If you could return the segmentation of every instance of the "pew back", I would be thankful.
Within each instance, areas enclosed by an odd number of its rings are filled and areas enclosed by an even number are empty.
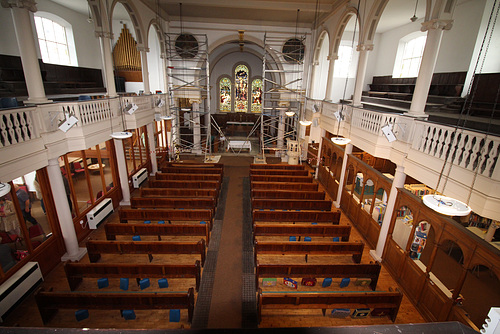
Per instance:
[[[131,209],[119,208],[119,218],[121,223],[126,223],[130,220],[139,220],[137,221],[152,220],[177,221],[192,221],[197,222],[204,221],[211,224],[213,216],[212,210],[206,209],[189,209],[184,210],[168,209]]]
[[[214,181],[221,182],[222,178],[220,174],[202,174],[180,173],[156,173],[155,177],[157,181],[158,180],[178,180],[201,181]]]
[[[250,169],[279,169],[298,170],[304,170],[306,166],[300,165],[278,164],[250,164]]]
[[[216,189],[218,195],[220,188],[220,182],[214,181],[201,181],[179,180],[149,180],[149,187],[154,188],[181,188],[204,189]]]
[[[250,171],[250,175],[271,175],[292,176],[309,176],[309,171],[305,170],[299,170],[277,169],[251,169]]]
[[[251,183],[251,190],[283,190],[290,191],[288,190],[299,191],[317,191],[320,186],[316,183],[312,183],[284,182],[255,182],[257,181]]]
[[[109,223],[105,225],[106,240],[116,240],[116,235],[139,235],[158,236],[158,240],[161,241],[161,235],[182,236],[204,236],[208,245],[210,233],[208,224],[175,225],[169,224],[133,224],[113,223]]]
[[[177,197],[184,198],[182,197],[191,198],[211,197],[216,199],[217,193],[216,189],[201,189],[179,188],[140,188],[140,197]]]
[[[252,215],[253,223],[258,222],[288,222],[292,223],[301,222],[324,222],[331,223],[335,225],[339,224],[341,215],[340,211],[333,212],[329,211],[328,212],[314,211],[267,211],[253,210]]]
[[[287,182],[308,183],[313,183],[313,178],[310,176],[292,176],[284,175],[286,176],[278,175],[250,175],[250,178],[251,182]]]
[[[329,200],[307,200],[285,199],[252,199],[251,201],[253,209],[267,209],[290,210],[312,210],[316,211],[320,210],[325,211],[330,211],[332,207],[332,202]]]
[[[182,167],[162,167],[161,170],[162,173],[178,173],[199,174],[218,174],[223,175],[223,169],[221,168],[202,168]]]
[[[342,241],[348,241],[351,230],[351,226],[345,225],[310,225],[288,224],[254,224],[253,227],[254,236],[300,236],[323,237],[340,237]]]
[[[156,208],[160,209],[169,208],[178,209],[182,208],[191,209],[208,209],[213,211],[216,205],[215,198],[159,198],[136,197],[131,197],[131,206],[133,209],[140,208]]]
[[[258,199],[293,199],[316,200],[325,200],[325,193],[318,191],[299,191],[293,190],[295,191],[279,190],[263,190],[251,189],[251,198]]]

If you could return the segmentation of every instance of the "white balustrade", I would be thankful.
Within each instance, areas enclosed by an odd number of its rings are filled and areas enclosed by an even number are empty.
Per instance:
[[[114,108],[112,108],[112,99],[96,99],[98,100],[67,102],[56,103],[60,109],[62,114],[68,114],[73,114],[79,121],[76,126],[83,126],[92,124],[100,122],[111,119],[113,117],[115,117]],[[64,117],[63,115],[60,117]]]
[[[20,108],[14,109],[0,110],[0,147],[5,147],[19,143],[28,141],[40,137],[38,130],[34,125],[34,112],[35,108]]]

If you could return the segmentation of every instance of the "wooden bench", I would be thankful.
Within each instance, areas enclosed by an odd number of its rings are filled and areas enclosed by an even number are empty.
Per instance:
[[[254,241],[256,236],[299,236],[299,242],[301,236],[320,237],[327,237],[331,238],[335,237],[339,237],[341,241],[349,241],[349,238],[351,230],[351,226],[347,225],[315,225],[283,224],[254,224],[253,229]]]
[[[158,180],[177,180],[200,181],[214,181],[221,182],[222,178],[223,177],[219,174],[198,174],[178,173],[156,173],[155,177],[157,181]]]
[[[334,278],[368,278],[371,280],[370,287],[375,292],[381,268],[380,263],[360,264],[343,264],[321,265],[313,265],[309,264],[301,265],[284,265],[276,264],[262,265],[257,262],[256,271],[256,288],[259,288],[259,278],[282,278],[286,277],[297,278],[314,278],[318,277],[323,278],[329,277]]]
[[[158,197],[154,198],[140,197],[131,197],[131,206],[133,209],[140,208],[154,208],[163,209],[167,208],[180,209],[208,209],[214,211],[216,204],[215,198],[162,198]]]
[[[163,220],[170,223],[174,221],[184,222],[191,221],[199,223],[204,220],[212,228],[213,217],[212,210],[204,209],[188,209],[184,210],[168,209],[133,209],[119,208],[119,219],[121,223],[126,223],[131,220],[139,221],[154,220]]]
[[[272,175],[293,176],[309,176],[309,171],[305,170],[300,170],[278,169],[251,169],[250,171],[250,175]]]
[[[258,199],[252,198],[251,201],[253,209],[267,209],[290,210],[303,210],[326,211],[330,211],[332,207],[332,201],[328,200],[321,200],[289,199]]]
[[[338,225],[340,221],[341,212],[339,211],[334,212],[330,211],[326,212],[316,211],[268,211],[252,210],[252,223],[259,222],[287,222],[291,223],[304,222],[324,222],[331,223],[334,225]]]
[[[303,191],[269,190],[261,190],[251,189],[251,198],[270,199],[293,199],[316,200],[325,200],[325,193],[320,191]]]
[[[158,241],[161,241],[161,235],[176,236],[202,236],[206,238],[206,243],[209,244],[209,240],[210,232],[208,224],[177,225],[165,224],[133,224],[113,223],[109,223],[105,225],[106,240],[116,240],[116,235],[133,235],[154,236],[158,236]]]
[[[214,181],[200,181],[178,180],[149,180],[149,187],[154,188],[180,188],[203,189],[215,189],[217,192],[217,197],[220,190],[220,182]]]
[[[114,309],[118,310],[131,309],[188,309],[188,320],[191,324],[194,308],[194,291],[191,287],[187,293],[175,292],[157,292],[153,293],[139,292],[104,293],[96,292],[49,292],[42,289],[38,290],[35,295],[35,299],[44,324],[48,323],[55,315],[60,308],[77,309],[96,309],[105,310]]]
[[[306,183],[313,183],[314,179],[310,176],[290,176],[270,175],[250,175],[250,181],[253,182],[272,182],[276,183],[281,182],[286,182],[291,183],[289,182]]]
[[[306,191],[317,191],[319,187],[317,183],[304,183],[292,182],[288,183],[282,182],[258,182],[254,181],[256,182],[251,182],[251,190],[283,190]]]
[[[250,169],[278,169],[297,170],[304,170],[306,166],[300,165],[278,164],[250,164]]]
[[[196,281],[195,288],[197,292],[199,289],[201,274],[201,268],[200,261],[197,260],[194,265],[173,265],[151,264],[124,264],[118,263],[114,264],[96,263],[92,263],[88,264],[67,262],[63,265],[71,291],[76,290],[84,278],[99,278],[103,277],[122,278],[132,277],[137,278],[188,278],[195,278]]]
[[[254,241],[254,251],[255,263],[257,263],[257,255],[266,254],[295,255],[305,255],[305,260],[307,263],[308,255],[337,255],[352,254],[352,258],[355,263],[360,263],[364,245],[362,242],[314,242],[270,242]]]
[[[101,258],[101,254],[147,254],[151,263],[153,258],[152,254],[200,254],[201,258],[201,264],[203,267],[205,260],[205,241],[202,239],[196,243],[194,242],[172,242],[156,241],[152,242],[144,241],[131,242],[115,241],[93,240],[88,240],[86,245],[89,258],[91,263],[97,262]]]
[[[216,189],[201,189],[179,188],[140,188],[140,197],[167,197],[192,198],[197,197],[195,198],[209,197],[213,198],[217,201],[217,193]]]
[[[224,165],[221,163],[198,163],[192,162],[194,163],[180,162],[164,162],[161,167],[162,168],[167,167],[188,168],[212,169],[223,169]]]
[[[324,316],[327,308],[370,308],[387,309],[387,316],[394,322],[396,319],[403,296],[403,294],[398,290],[394,292],[381,292],[375,291],[371,292],[327,293],[323,293],[289,292],[285,293],[271,292],[262,292],[259,288],[258,295],[258,321],[260,324],[263,309],[322,309]]]
[[[223,175],[223,169],[221,168],[202,168],[182,167],[163,167],[160,169],[162,173],[179,173],[200,174],[218,174]]]

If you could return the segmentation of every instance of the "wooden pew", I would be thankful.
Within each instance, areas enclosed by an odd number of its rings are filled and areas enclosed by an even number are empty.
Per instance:
[[[211,229],[213,217],[212,210],[204,209],[189,209],[184,210],[168,209],[133,209],[119,208],[119,219],[121,223],[126,223],[131,220],[143,221],[148,220],[163,220],[170,223],[173,221],[191,221],[199,223],[199,222],[204,221],[209,224]]]
[[[178,180],[201,181],[214,181],[221,182],[222,178],[223,177],[219,174],[201,174],[179,173],[175,174],[173,173],[156,173],[155,177],[157,181],[158,180]]]
[[[198,292],[201,278],[201,268],[200,261],[197,260],[194,265],[173,265],[151,264],[126,264],[118,263],[114,264],[96,263],[92,263],[88,264],[67,262],[63,265],[71,291],[76,290],[84,278],[98,278],[105,277],[120,278],[124,277],[145,278],[195,278],[196,282],[195,288]]]
[[[201,258],[201,264],[203,267],[205,260],[205,242],[202,238],[199,242],[175,242],[153,241],[155,242],[139,241],[136,242],[132,241],[128,242],[116,241],[92,240],[87,241],[86,245],[89,258],[91,263],[97,262],[101,258],[101,254],[147,254],[151,263],[153,258],[152,254],[200,254]]]
[[[256,236],[299,236],[299,242],[301,236],[320,237],[327,237],[331,238],[335,237],[339,237],[341,241],[348,242],[351,230],[351,226],[347,225],[315,225],[283,224],[254,224],[253,229],[254,241]]]
[[[375,292],[381,267],[379,263],[361,264],[344,264],[322,265],[313,265],[309,264],[303,265],[262,265],[257,262],[256,271],[256,288],[259,288],[259,278],[282,278],[286,277],[301,278],[314,278],[319,277],[324,278],[328,277],[337,278],[343,278],[347,277],[352,278],[368,278],[371,280],[370,287]]]
[[[250,181],[253,182],[274,182],[272,183],[281,182],[287,182],[308,183],[313,183],[314,179],[310,176],[294,176],[268,175],[250,175]]]
[[[305,170],[299,170],[277,169],[251,169],[250,171],[250,175],[272,175],[293,176],[309,176],[309,171]]]
[[[317,191],[319,187],[317,183],[304,183],[292,182],[288,183],[282,182],[251,182],[251,190],[278,190],[309,191]]]
[[[140,197],[169,197],[190,198],[194,198],[211,197],[217,199],[217,193],[216,189],[200,189],[178,188],[140,188]]]
[[[176,162],[164,162],[161,167],[162,168],[167,167],[188,168],[213,169],[223,169],[224,165],[221,163],[196,163]]]
[[[308,255],[335,255],[352,254],[352,258],[355,263],[360,263],[364,245],[362,242],[287,242],[273,242],[255,241],[254,243],[255,263],[257,263],[257,255],[262,254],[299,255],[305,255],[306,263],[308,259]]]
[[[330,211],[326,212],[316,211],[267,211],[253,210],[252,215],[253,223],[258,222],[287,222],[291,223],[306,222],[324,222],[331,223],[334,225],[338,225],[340,221],[341,212],[339,211],[334,212]]]
[[[223,169],[221,168],[202,168],[182,167],[162,167],[161,170],[162,173],[179,173],[200,174],[218,174],[223,175]]]
[[[191,287],[187,293],[173,292],[157,292],[153,293],[141,292],[102,293],[98,292],[49,292],[42,289],[38,290],[35,295],[35,299],[44,324],[50,321],[55,315],[60,308],[77,309],[94,309],[107,310],[114,309],[118,310],[131,309],[187,309],[189,322],[191,323],[194,309],[194,291]]]
[[[325,193],[320,191],[305,191],[273,190],[263,190],[251,189],[251,198],[270,199],[293,199],[316,200],[325,200]]]
[[[168,208],[177,209],[208,209],[214,211],[216,204],[215,198],[163,198],[131,197],[131,206],[133,209],[140,208],[153,208],[164,209]]]
[[[279,169],[298,170],[304,170],[306,166],[302,165],[297,165],[279,164],[250,164],[250,169]]]
[[[116,240],[116,235],[133,235],[154,236],[158,236],[158,241],[161,241],[161,235],[178,236],[204,236],[206,239],[206,243],[209,244],[209,240],[210,232],[208,224],[177,225],[165,224],[133,224],[113,223],[109,223],[105,225],[106,240]]]
[[[254,197],[251,201],[253,209],[267,209],[290,210],[299,210],[330,211],[332,207],[332,202],[329,200],[312,200],[298,199],[300,200],[292,199],[254,199]]]
[[[200,181],[178,180],[149,180],[149,188],[181,188],[204,189],[215,189],[217,192],[217,197],[220,190],[220,182],[214,181]]]
[[[394,292],[383,292],[375,291],[371,292],[321,293],[314,293],[290,292],[286,293],[270,292],[262,292],[259,288],[258,295],[258,322],[260,323],[263,309],[322,309],[324,315],[327,308],[377,308],[388,309],[388,317],[394,322],[396,319],[403,296],[403,294],[398,290]]]

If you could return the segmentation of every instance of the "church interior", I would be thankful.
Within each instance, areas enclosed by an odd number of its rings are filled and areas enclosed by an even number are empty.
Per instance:
[[[237,2],[186,0],[1,0],[0,17],[4,31],[0,40],[0,327],[13,333],[68,331],[233,332],[298,331],[328,333],[498,333],[500,323],[500,169],[496,166],[500,153],[500,31],[496,26],[500,5],[497,0],[246,0]]]

